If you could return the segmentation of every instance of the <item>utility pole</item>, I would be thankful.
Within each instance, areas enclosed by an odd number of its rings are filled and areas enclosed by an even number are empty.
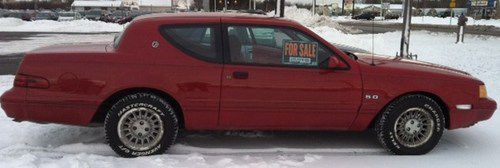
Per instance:
[[[496,0],[498,1],[495,1],[496,10],[495,17],[496,19],[500,19],[500,0]]]
[[[355,6],[355,1],[357,0],[351,0],[353,1],[352,6],[352,16],[354,16]]]
[[[344,15],[344,10],[345,0],[342,0],[341,14],[342,15]]]
[[[412,0],[404,0],[403,5],[403,28],[401,41],[400,52],[399,56],[403,58],[408,58],[409,56],[409,52],[410,32],[411,16],[412,11],[411,13],[412,7],[411,9]]]
[[[223,11],[226,12],[227,8],[227,0],[224,0],[224,5],[223,9],[224,7]]]
[[[315,15],[316,13],[316,0],[313,0],[312,9],[312,14]]]
[[[278,16],[280,12],[280,9],[281,5],[280,4],[281,0],[276,0],[275,15],[276,16]]]
[[[285,0],[276,0],[276,5],[275,16],[278,15],[280,17],[284,17],[284,6]]]
[[[280,4],[280,17],[284,17],[285,4],[285,0],[278,0],[281,1]]]

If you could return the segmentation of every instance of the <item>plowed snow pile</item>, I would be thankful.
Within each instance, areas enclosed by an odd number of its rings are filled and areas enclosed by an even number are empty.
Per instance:
[[[118,32],[123,29],[123,25],[112,23],[108,23],[99,21],[81,20],[65,21],[57,22],[59,21],[46,20],[26,21],[16,18],[0,18],[0,32],[56,32],[75,33],[110,32]]]
[[[309,10],[302,8],[298,8],[295,6],[285,7],[285,18],[297,21],[298,22],[307,27],[321,27],[323,26],[335,29],[341,31],[345,33],[357,33],[360,31],[350,27],[346,27],[339,24],[335,22],[331,19],[329,17],[317,15],[312,16],[312,14]],[[272,16],[274,15],[274,11],[268,13],[268,15]]]

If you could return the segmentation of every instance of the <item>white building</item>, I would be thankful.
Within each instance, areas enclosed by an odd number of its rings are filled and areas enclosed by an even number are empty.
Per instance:
[[[118,0],[114,1],[104,0],[75,0],[71,6],[75,10],[89,10],[93,9],[112,10],[121,9],[136,10],[152,12],[165,12],[171,9],[171,4],[172,0]]]
[[[108,1],[82,0],[76,0],[72,3],[71,7],[75,10],[79,11],[95,9],[109,10],[113,10],[120,9],[124,7],[122,1]]]
[[[172,0],[126,0],[129,1],[136,1],[139,7],[139,10],[143,11],[158,12],[166,12],[172,9]]]

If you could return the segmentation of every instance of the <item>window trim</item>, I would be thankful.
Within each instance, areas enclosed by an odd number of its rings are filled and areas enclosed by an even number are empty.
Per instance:
[[[222,34],[223,53],[224,51],[223,58],[223,64],[238,65],[253,66],[274,67],[293,68],[316,69],[324,69],[343,70],[347,71],[351,69],[351,65],[330,48],[330,46],[325,44],[319,40],[315,38],[308,33],[294,27],[283,26],[277,25],[257,24],[237,23],[222,23],[221,30]],[[327,68],[327,63],[325,67],[325,63],[329,61],[318,62],[318,66],[311,66],[297,65],[289,64],[291,65],[281,64],[282,65],[251,63],[236,63],[231,61],[230,54],[229,46],[226,44],[229,44],[228,31],[229,26],[240,26],[255,27],[276,28],[287,29],[299,32],[313,39],[318,42],[318,44],[325,46],[327,50],[334,54],[333,56],[337,57],[341,61],[348,67],[343,68],[339,67],[333,68]]]
[[[225,56],[224,55],[223,43],[221,37],[222,39],[221,27],[220,23],[203,24],[195,23],[193,24],[185,24],[167,25],[163,25],[159,26],[158,30],[162,37],[166,41],[177,49],[180,50],[187,55],[196,59],[199,60],[207,62],[214,63],[222,64],[224,61]],[[214,28],[215,43],[216,51],[216,55],[214,59],[208,58],[207,57],[189,50],[174,40],[172,40],[173,38],[166,33],[165,34],[164,29],[171,28],[196,28],[197,26],[204,27],[210,27]]]

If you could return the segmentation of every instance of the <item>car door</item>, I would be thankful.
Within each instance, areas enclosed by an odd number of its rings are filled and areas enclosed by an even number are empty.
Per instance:
[[[225,39],[225,63],[223,71],[219,124],[224,127],[254,129],[347,129],[355,118],[361,101],[361,80],[359,72],[350,70],[349,65],[344,61],[345,68],[338,70],[320,68],[329,57],[335,55],[330,48],[303,32],[293,29],[281,27],[244,25],[234,25],[228,24],[223,26],[223,39]],[[308,50],[310,58],[295,58],[293,63],[286,53],[300,46],[313,46]]]

